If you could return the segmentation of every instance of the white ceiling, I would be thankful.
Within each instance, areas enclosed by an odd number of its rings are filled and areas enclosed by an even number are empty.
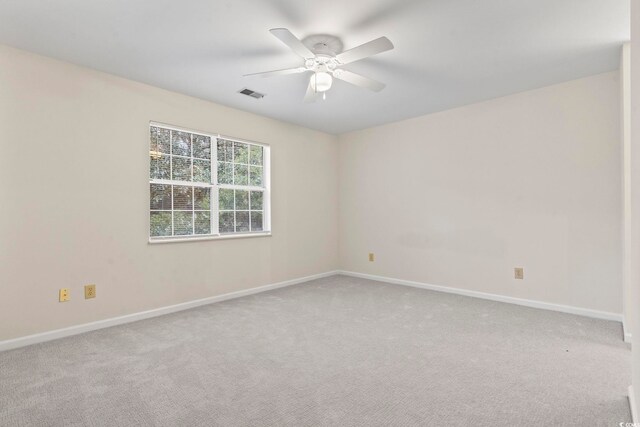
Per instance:
[[[620,44],[629,39],[629,0],[187,0],[1,0],[0,5],[0,43],[10,45],[251,112],[335,134],[425,114],[618,68]],[[300,38],[323,32],[341,37],[346,50],[383,35],[389,37],[396,49],[344,67],[386,83],[388,87],[378,94],[336,80],[325,101],[312,104],[302,103],[309,75],[292,75],[267,78],[241,76],[248,73],[298,66],[303,62],[267,30],[285,26]],[[245,86],[268,95],[258,101],[236,93]]]

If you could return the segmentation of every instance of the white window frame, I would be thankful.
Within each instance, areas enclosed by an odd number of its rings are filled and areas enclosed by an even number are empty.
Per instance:
[[[148,184],[175,185],[210,188],[211,234],[201,235],[163,236],[151,236],[150,191],[146,191],[148,195],[147,206],[147,220],[148,242],[152,244],[160,243],[181,242],[208,240],[232,239],[271,236],[271,208],[270,169],[270,145],[254,141],[175,126],[163,123],[150,121],[147,134],[149,137],[151,127],[155,127],[204,136],[211,138],[211,183],[207,184],[190,181],[155,179],[150,178],[151,174],[149,168],[148,178]],[[217,173],[218,168],[217,151],[218,139],[260,146],[263,148],[263,187],[223,184],[219,184]],[[220,188],[247,191],[261,191],[263,195],[263,231],[220,233],[219,228],[219,192]]]

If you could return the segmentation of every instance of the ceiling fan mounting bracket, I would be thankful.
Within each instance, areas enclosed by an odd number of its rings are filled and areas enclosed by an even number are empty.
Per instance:
[[[302,43],[311,50],[314,54],[319,55],[335,56],[343,51],[343,44],[340,38],[326,34],[317,34],[308,36],[302,40]]]

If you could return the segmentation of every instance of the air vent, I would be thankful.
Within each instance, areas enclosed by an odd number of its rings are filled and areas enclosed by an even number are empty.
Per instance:
[[[254,91],[250,89],[245,88],[241,90],[240,89],[239,93],[242,94],[249,96],[256,99],[260,99],[264,97],[265,95]]]

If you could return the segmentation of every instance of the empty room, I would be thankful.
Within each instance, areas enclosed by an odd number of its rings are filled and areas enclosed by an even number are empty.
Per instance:
[[[633,343],[640,334],[640,24],[640,0],[368,0],[311,2],[291,0],[93,0],[3,0],[0,7],[0,426],[640,426],[640,348]]]

